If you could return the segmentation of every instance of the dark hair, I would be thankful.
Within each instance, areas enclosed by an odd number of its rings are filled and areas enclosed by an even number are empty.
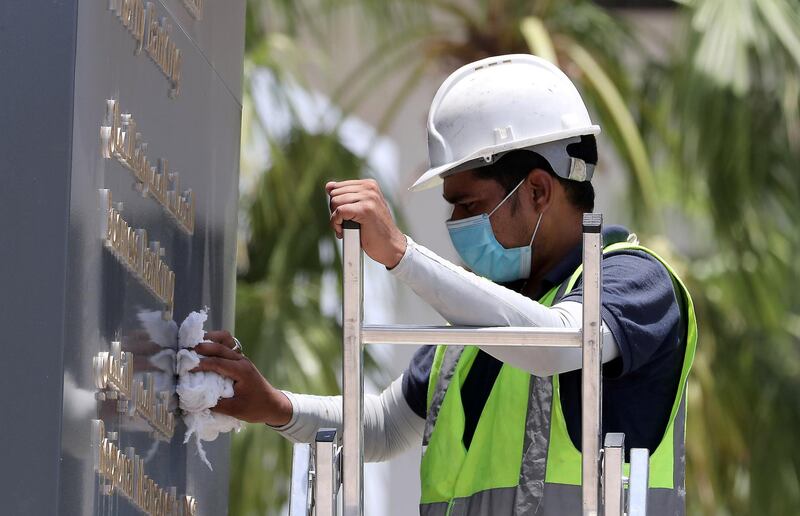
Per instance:
[[[585,212],[593,212],[595,193],[590,181],[576,181],[563,178],[556,174],[547,160],[540,155],[530,150],[515,150],[504,155],[494,163],[475,169],[475,174],[482,179],[492,179],[498,182],[504,189],[507,195],[518,184],[534,169],[541,169],[546,171],[558,180],[564,189],[568,199],[575,207]],[[570,156],[582,159],[587,163],[596,164],[597,160],[597,152],[594,135],[582,136],[580,141],[567,146],[567,151]],[[512,206],[516,207],[516,195],[512,201]]]

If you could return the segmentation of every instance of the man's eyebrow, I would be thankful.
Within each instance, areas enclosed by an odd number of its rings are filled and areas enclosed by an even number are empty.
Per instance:
[[[442,196],[447,203],[451,204],[455,204],[459,202],[464,200],[464,198],[468,196],[467,195],[463,193],[456,193],[448,197],[443,191]]]

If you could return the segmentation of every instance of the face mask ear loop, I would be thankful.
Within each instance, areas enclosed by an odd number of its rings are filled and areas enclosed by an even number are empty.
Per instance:
[[[496,211],[513,195],[520,186],[524,183],[525,179],[524,178],[521,182],[510,191],[507,195],[494,209],[489,212],[488,217],[491,217],[495,211]]]
[[[543,216],[543,212],[540,214],[538,219],[532,236],[529,244],[529,248],[531,246],[537,233]]]

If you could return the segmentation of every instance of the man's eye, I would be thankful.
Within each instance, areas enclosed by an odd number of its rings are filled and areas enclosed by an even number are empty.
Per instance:
[[[463,218],[464,214],[469,215],[473,215],[478,205],[474,202],[458,202],[453,204],[450,216],[451,219],[459,213],[461,214],[460,218]]]

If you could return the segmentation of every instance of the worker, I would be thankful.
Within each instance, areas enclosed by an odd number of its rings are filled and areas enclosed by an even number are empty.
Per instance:
[[[579,93],[564,73],[548,61],[527,54],[487,58],[461,67],[444,82],[433,99],[427,124],[430,167],[411,188],[416,191],[443,183],[443,198],[454,207],[446,228],[465,268],[445,260],[399,231],[375,180],[328,182],[332,228],[341,238],[343,220],[361,224],[361,244],[367,255],[384,266],[453,325],[580,328],[582,319],[582,214],[593,211],[594,191],[590,181],[597,161],[596,136],[601,129],[592,123]],[[423,346],[417,351],[404,373],[379,395],[367,396],[364,402],[365,460],[381,462],[410,447],[422,446],[420,514],[425,515],[568,515],[581,513],[581,349],[454,346]],[[691,297],[670,266],[623,228],[612,226],[603,231],[602,292],[602,433],[624,432],[626,449],[645,448],[651,452],[648,501],[651,515],[680,515],[685,513],[685,390],[697,337]],[[199,367],[235,379],[234,398],[220,400],[217,411],[248,421],[266,423],[294,442],[312,442],[319,427],[342,427],[341,397],[310,396],[275,389],[234,347],[233,337],[228,332],[212,332],[197,351],[208,356]]]

